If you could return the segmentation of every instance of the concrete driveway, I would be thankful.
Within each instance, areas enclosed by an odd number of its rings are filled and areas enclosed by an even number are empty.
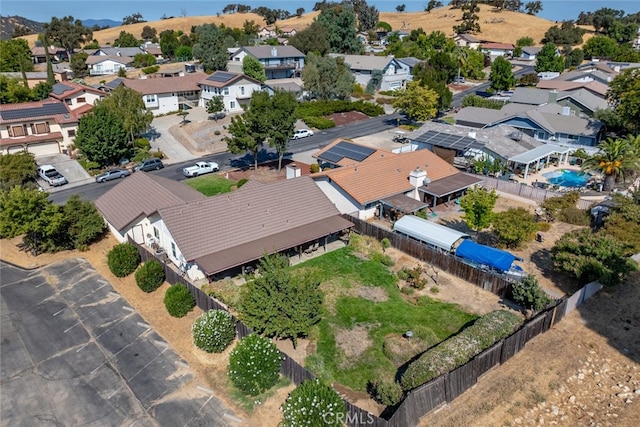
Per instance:
[[[186,148],[170,133],[169,128],[175,125],[179,125],[181,121],[180,116],[174,114],[165,116],[154,118],[151,124],[150,130],[145,136],[149,139],[153,152],[158,149],[164,153],[166,157],[162,160],[166,164],[178,163],[194,159],[198,157],[194,155]],[[200,107],[196,107],[188,110],[189,114],[186,119],[193,122],[198,121],[207,120],[208,115],[204,109]]]
[[[57,263],[41,269],[26,271],[0,261],[0,320],[2,343],[0,347],[0,406],[2,426],[56,425],[61,426],[196,426],[207,425],[224,426],[236,421],[232,413],[213,396],[211,391],[194,385],[192,371],[167,344],[84,259],[76,258]]]
[[[50,187],[44,180],[38,179],[39,185],[45,190],[49,192],[55,192],[67,188],[79,186],[94,182],[94,178],[90,176],[84,168],[75,160],[71,159],[68,155],[62,154],[56,154],[58,155],[44,156],[39,156],[35,159],[38,166],[41,165],[49,164],[54,166],[67,180],[69,183],[58,187]]]

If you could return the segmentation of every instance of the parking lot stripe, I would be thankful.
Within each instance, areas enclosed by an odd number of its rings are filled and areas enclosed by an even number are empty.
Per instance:
[[[66,333],[80,324],[80,322],[76,322],[73,326],[70,327],[65,330],[64,329],[64,333]]]
[[[57,312],[53,314],[54,317],[63,312],[63,310],[64,312],[66,308],[64,308],[62,309]]]

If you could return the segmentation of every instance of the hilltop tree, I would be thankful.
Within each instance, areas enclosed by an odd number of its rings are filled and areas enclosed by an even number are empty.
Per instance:
[[[435,0],[429,0],[429,1],[425,9],[426,12],[430,12],[432,10],[436,8],[439,8],[443,6],[443,4],[441,1]]]
[[[558,54],[556,45],[552,43],[546,43],[536,56],[536,61],[535,70],[537,73],[544,72],[562,72],[565,67],[565,60],[562,56]]]
[[[310,52],[307,56],[305,66],[302,72],[302,78],[305,90],[308,92],[310,98],[323,100],[334,99],[347,99],[351,94],[355,80],[348,66],[344,63],[344,59],[340,57],[335,58],[327,56],[323,57]]]
[[[130,25],[138,23],[142,23],[147,22],[140,13],[134,13],[132,14],[124,17],[122,23],[123,26],[128,25]]]
[[[462,18],[462,22],[459,26],[454,26],[453,29],[456,34],[473,33],[477,33],[481,32],[480,26],[478,22],[480,17],[477,14],[480,10],[476,0],[471,0],[473,1],[463,3],[461,6],[461,10],[463,11]]]
[[[525,4],[525,10],[527,14],[532,15],[536,15],[543,10],[543,6],[541,1],[537,0],[539,1],[532,1]]]
[[[91,30],[82,24],[80,20],[74,19],[71,15],[60,19],[54,16],[49,23],[43,25],[48,40],[55,43],[65,49],[69,58],[72,58],[75,49],[79,48],[85,43],[91,41],[93,35]]]
[[[467,190],[466,194],[460,199],[460,206],[464,213],[463,218],[469,227],[478,232],[490,225],[494,217],[493,210],[498,199],[498,195],[494,190],[488,191],[487,189],[479,187],[475,187]]]
[[[355,21],[355,13],[353,7],[349,5],[323,10],[316,19],[327,29],[328,35],[328,41],[331,52],[347,54],[360,54],[363,50],[363,46],[357,36]]]
[[[584,29],[577,27],[573,21],[569,20],[562,23],[560,27],[556,26],[552,26],[545,34],[542,40],[543,43],[553,43],[559,46],[569,45],[570,46],[581,44],[583,39]]]
[[[418,82],[409,82],[406,89],[399,91],[394,100],[393,107],[406,113],[411,120],[424,121],[434,117],[437,113],[438,96],[436,92],[429,88],[420,86]]]
[[[206,72],[209,73],[218,70],[225,70],[228,58],[228,54],[224,42],[225,38],[222,30],[214,24],[204,24],[196,30],[198,41],[193,47],[192,51],[195,58],[199,59]]]
[[[250,55],[244,56],[242,67],[242,72],[246,75],[263,83],[266,79],[266,75],[264,67],[260,61],[256,58]]]
[[[499,56],[494,61],[491,68],[489,79],[491,82],[491,88],[497,91],[501,91],[508,90],[515,86],[516,81],[510,62],[503,57]]]
[[[293,36],[289,38],[289,45],[290,45],[296,48],[306,55],[312,52],[317,54],[323,56],[329,51],[328,32],[327,28],[321,23],[315,20],[310,26],[298,32]]]
[[[147,25],[143,27],[141,34],[142,39],[147,40],[152,40],[156,39],[157,35],[157,30]]]
[[[120,47],[136,47],[140,45],[140,41],[132,34],[125,31],[121,31],[118,37],[113,41],[113,46]]]

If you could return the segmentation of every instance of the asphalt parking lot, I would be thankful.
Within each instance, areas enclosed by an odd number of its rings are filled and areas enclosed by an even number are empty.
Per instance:
[[[31,271],[23,270],[0,261],[0,317],[1,335],[0,358],[0,426],[56,425],[61,426],[173,426],[236,425],[239,420],[207,389],[195,384],[193,373],[188,366],[168,345],[84,259],[74,258]]]

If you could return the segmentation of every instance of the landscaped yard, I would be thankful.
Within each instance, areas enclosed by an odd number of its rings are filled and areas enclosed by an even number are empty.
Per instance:
[[[316,353],[307,357],[307,368],[327,381],[339,383],[356,391],[366,391],[368,383],[378,380],[393,381],[399,368],[418,354],[454,334],[478,317],[463,311],[458,305],[439,302],[426,296],[416,297],[404,295],[400,292],[396,275],[379,260],[368,259],[355,252],[352,247],[345,247],[293,267],[297,269],[312,269],[320,278],[325,296],[323,319],[312,334],[312,340],[316,345]],[[413,336],[410,340],[404,336],[407,331],[413,331]]]
[[[230,180],[218,175],[213,174],[193,178],[183,181],[188,185],[200,192],[206,196],[211,196],[232,191],[236,187],[237,183],[236,181]]]

